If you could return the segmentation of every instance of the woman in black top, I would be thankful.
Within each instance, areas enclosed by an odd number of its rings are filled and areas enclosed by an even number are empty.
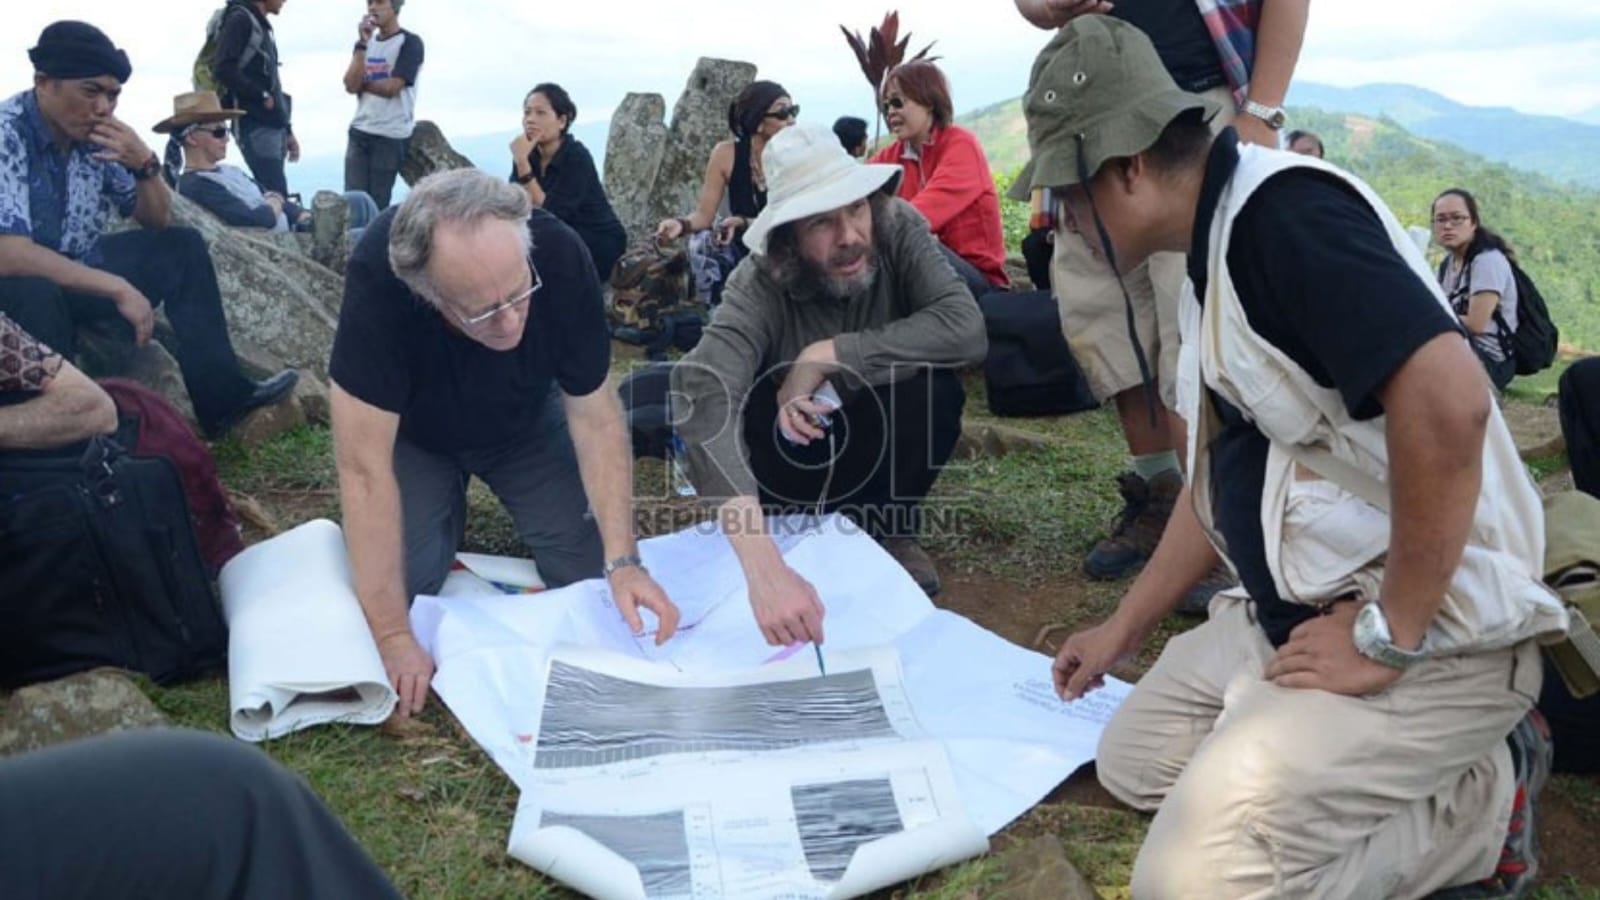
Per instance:
[[[514,169],[511,180],[523,186],[534,206],[546,209],[575,231],[588,249],[601,282],[609,280],[612,267],[625,251],[628,237],[610,204],[588,148],[567,132],[578,111],[566,91],[554,83],[538,84],[525,98],[523,109],[523,133],[510,143]]]
[[[718,244],[735,245],[736,239],[766,204],[766,187],[760,157],[768,139],[793,123],[800,110],[782,86],[773,81],[755,81],[745,87],[730,106],[726,120],[734,139],[719,142],[711,153],[697,207],[690,215],[664,219],[659,223],[656,233],[657,239],[664,242],[715,228]]]

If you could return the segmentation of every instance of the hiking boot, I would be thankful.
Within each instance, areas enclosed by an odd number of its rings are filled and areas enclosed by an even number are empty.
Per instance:
[[[879,541],[883,548],[913,579],[916,583],[930,598],[935,596],[941,591],[941,582],[934,563],[916,538],[885,538]]]
[[[1159,541],[1178,495],[1183,487],[1183,478],[1177,471],[1164,472],[1147,482],[1135,473],[1124,473],[1118,477],[1118,488],[1124,500],[1124,508],[1115,521],[1111,534],[1099,542],[1084,560],[1083,570],[1089,577],[1100,580],[1117,580],[1136,573],[1147,563]]]
[[[1523,898],[1531,892],[1538,867],[1538,844],[1535,814],[1536,798],[1550,775],[1553,758],[1553,747],[1549,728],[1541,713],[1533,708],[1518,724],[1507,739],[1512,754],[1516,777],[1516,785],[1508,832],[1495,873],[1479,882],[1447,888],[1432,894],[1430,900],[1497,900],[1501,898]]]
[[[1215,568],[1186,592],[1175,611],[1180,614],[1203,617],[1207,615],[1209,603],[1216,594],[1223,590],[1236,586],[1238,582],[1226,566],[1220,563]]]

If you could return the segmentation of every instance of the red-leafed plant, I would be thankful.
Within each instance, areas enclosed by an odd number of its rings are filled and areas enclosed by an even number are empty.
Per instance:
[[[907,60],[905,54],[912,35],[908,31],[904,37],[899,37],[899,20],[897,10],[886,13],[880,26],[870,28],[866,39],[842,25],[840,29],[856,56],[861,69],[873,90],[874,145],[877,143],[882,122],[880,111],[882,89],[888,73]],[[939,59],[928,55],[935,42],[931,42],[909,59],[925,59],[932,61]]]

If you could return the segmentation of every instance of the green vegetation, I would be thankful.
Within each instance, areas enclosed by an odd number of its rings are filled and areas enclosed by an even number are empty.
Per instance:
[[[1600,191],[1577,187],[1486,160],[1450,144],[1418,137],[1391,121],[1299,107],[1290,111],[1296,127],[1316,132],[1324,140],[1329,160],[1366,180],[1406,224],[1427,225],[1432,200],[1442,190],[1459,185],[1477,196],[1485,223],[1512,243],[1524,268],[1538,284],[1561,331],[1562,343],[1572,349],[1600,352]],[[1014,100],[971,113],[960,121],[983,141],[998,185],[1008,186],[1028,157],[1020,101]],[[1002,215],[1009,247],[1014,250],[1027,229],[1027,207],[1002,198]]]

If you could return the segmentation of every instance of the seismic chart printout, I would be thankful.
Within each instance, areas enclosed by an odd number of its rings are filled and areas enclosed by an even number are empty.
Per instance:
[[[826,607],[825,675],[812,646],[769,647],[755,622],[741,569],[722,533],[691,530],[641,543],[641,557],[681,612],[678,633],[658,647],[650,614],[641,635],[627,629],[601,578],[531,595],[491,590],[484,579],[447,586],[445,597],[418,596],[410,617],[417,635],[437,664],[433,687],[467,730],[523,792],[509,848],[517,859],[596,897],[842,898],[885,887],[985,851],[985,842],[1092,758],[1102,730],[1131,687],[1115,679],[1084,699],[1065,705],[1052,693],[1049,658],[1011,643],[958,615],[935,608],[907,574],[873,541],[834,516],[773,529],[783,559],[815,586]]]
[[[515,857],[576,888],[599,898],[850,897],[985,852],[986,835],[964,812],[945,751],[937,742],[924,740],[905,700],[893,651],[840,654],[834,670],[824,677],[793,663],[750,672],[688,675],[622,658],[560,647],[550,657],[536,738],[525,745],[534,774],[518,811],[509,850]]]

